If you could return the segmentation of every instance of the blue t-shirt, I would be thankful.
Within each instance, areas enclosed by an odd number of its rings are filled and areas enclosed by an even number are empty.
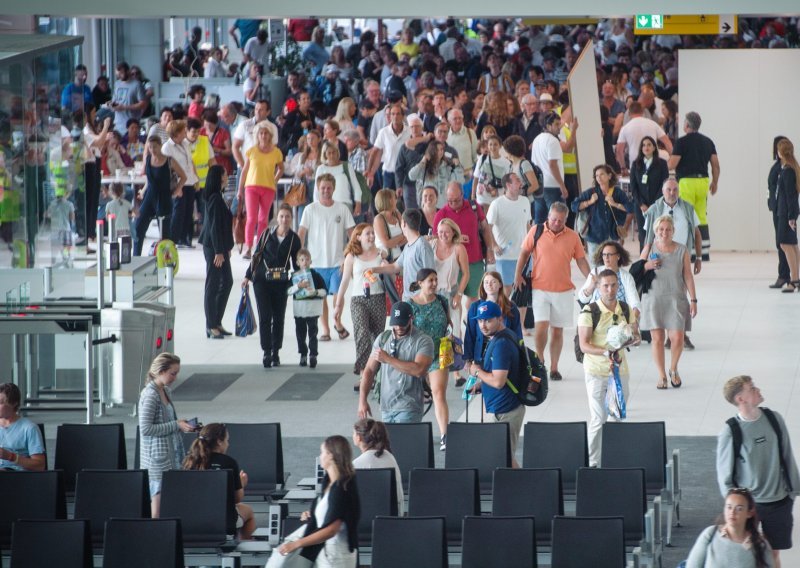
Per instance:
[[[18,454],[24,457],[45,453],[44,445],[42,440],[41,433],[37,425],[25,417],[19,419],[6,428],[0,427],[0,447]],[[0,459],[0,469],[10,469],[22,471],[22,467],[10,461]]]
[[[490,342],[485,354],[482,367],[485,371],[490,372],[494,370],[507,370],[509,378],[518,376],[519,370],[519,349],[508,337],[498,337]],[[507,384],[498,389],[483,382],[482,393],[487,413],[499,414],[509,412],[520,406],[520,401]]]

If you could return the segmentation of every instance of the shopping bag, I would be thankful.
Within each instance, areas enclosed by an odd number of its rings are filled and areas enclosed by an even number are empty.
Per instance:
[[[619,364],[613,361],[612,366],[612,372],[609,376],[606,397],[606,408],[609,415],[621,421],[626,418],[626,403],[619,373]]]
[[[315,562],[299,555],[303,552],[303,548],[299,548],[285,556],[281,555],[277,550],[278,547],[274,547],[265,568],[311,568]],[[307,530],[308,526],[304,524],[285,538],[283,542],[292,542],[304,537]]]
[[[257,325],[255,316],[249,296],[248,290],[244,288],[240,301],[236,316],[235,325],[235,334],[240,337],[245,337],[254,333],[257,329]]]

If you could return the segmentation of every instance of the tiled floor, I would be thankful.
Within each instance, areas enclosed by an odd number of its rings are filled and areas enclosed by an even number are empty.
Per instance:
[[[721,387],[727,379],[737,374],[751,374],[765,393],[765,404],[784,414],[796,452],[800,452],[800,387],[798,367],[800,360],[800,294],[783,294],[766,286],[775,279],[776,255],[761,253],[715,253],[697,279],[699,311],[691,336],[698,349],[683,354],[680,366],[684,387],[661,392],[655,388],[657,377],[648,345],[633,349],[629,355],[631,396],[628,402],[629,420],[666,420],[668,435],[702,436],[716,435],[735,410],[722,399]],[[341,378],[315,402],[266,400],[293,374],[299,372],[290,303],[280,369],[263,370],[257,336],[219,340],[206,339],[202,299],[205,268],[201,248],[188,251],[181,251],[181,269],[176,281],[176,352],[183,358],[182,378],[195,373],[242,373],[241,377],[211,402],[180,402],[179,411],[187,416],[199,416],[203,422],[263,420],[282,421],[284,437],[321,436],[337,433],[348,434],[356,415],[357,399],[351,388],[356,379],[350,372],[354,354],[353,338],[321,343],[318,373],[341,373]],[[582,370],[570,351],[573,329],[568,329],[560,367],[565,380],[551,384],[550,396],[542,406],[528,409],[527,419],[553,421],[585,420],[588,415]],[[236,253],[233,260],[234,285],[224,323],[231,330],[246,264]],[[451,388],[448,397],[452,411],[451,420],[464,420],[464,407],[458,390]],[[784,566],[800,566],[800,550],[784,555]],[[480,412],[477,399],[471,406],[470,419],[478,420]],[[352,331],[349,310],[345,311],[345,326]],[[574,271],[575,282],[582,281]],[[710,523],[716,511],[709,514]]]

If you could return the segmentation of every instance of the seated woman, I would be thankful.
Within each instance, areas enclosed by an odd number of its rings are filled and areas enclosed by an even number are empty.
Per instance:
[[[759,522],[753,497],[747,489],[733,488],[728,491],[725,502],[723,514],[719,517],[716,524],[708,527],[701,533],[693,547],[685,564],[685,568],[772,568],[774,564],[773,554],[770,546],[758,530]]]
[[[243,540],[250,539],[256,528],[255,516],[252,508],[248,505],[241,503],[248,480],[247,474],[240,470],[236,460],[226,454],[229,446],[229,432],[224,424],[216,423],[211,423],[201,429],[197,438],[192,444],[186,457],[183,462],[183,468],[189,470],[221,470],[225,469],[233,471],[234,493],[234,502],[238,518],[237,525],[238,539]]]
[[[394,468],[397,492],[398,508],[398,516],[404,516],[404,496],[401,472],[396,460],[390,451],[390,442],[388,433],[384,423],[371,418],[359,419],[354,425],[353,438],[354,445],[363,453],[352,462],[355,469],[367,469]]]
[[[37,425],[28,419],[19,415],[19,410],[21,402],[21,394],[19,388],[13,383],[0,384],[0,470],[25,471],[43,471],[46,466],[46,456],[41,433]]]
[[[355,568],[357,561],[358,534],[357,529],[360,513],[360,503],[352,461],[352,454],[349,441],[341,436],[335,435],[327,438],[322,444],[320,450],[320,463],[325,471],[322,496],[315,500],[310,511],[305,511],[301,516],[301,520],[308,523],[290,535],[268,562],[267,568],[284,565],[282,557],[295,553],[314,562],[314,567],[325,568]]]

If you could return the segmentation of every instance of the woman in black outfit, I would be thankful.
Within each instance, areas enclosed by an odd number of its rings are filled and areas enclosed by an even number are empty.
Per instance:
[[[635,201],[635,212],[638,230],[640,251],[644,248],[645,231],[644,226],[644,214],[651,205],[662,196],[662,185],[670,175],[667,161],[658,156],[658,147],[656,141],[651,136],[645,136],[641,141],[638,155],[631,166],[630,175],[630,189]]]
[[[276,551],[278,555],[283,556],[295,553],[314,562],[314,567],[325,568],[356,568],[357,559],[358,535],[357,530],[360,514],[360,503],[356,481],[355,471],[352,465],[352,453],[349,441],[341,436],[335,435],[327,438],[320,447],[320,464],[325,470],[322,496],[316,499],[310,511],[305,511],[301,516],[306,525],[288,537]]]
[[[772,214],[773,221],[776,237],[776,246],[778,253],[779,260],[778,269],[778,279],[768,287],[776,289],[783,287],[786,283],[790,281],[790,270],[786,255],[781,246],[778,237],[779,233],[777,203],[777,193],[778,181],[782,166],[777,150],[778,143],[788,139],[784,136],[780,135],[774,138],[773,145],[773,157],[775,161],[768,174],[768,207]]]
[[[145,236],[152,219],[157,216],[161,219],[161,239],[171,239],[170,222],[172,211],[172,197],[170,184],[171,169],[179,178],[175,193],[176,196],[182,193],[182,187],[186,180],[185,174],[178,164],[164,155],[161,150],[163,141],[156,135],[152,135],[147,139],[148,153],[145,166],[145,171],[147,182],[145,187],[139,194],[143,195],[138,216],[135,223],[136,237],[134,252],[135,256],[141,256]]]
[[[204,304],[206,319],[206,336],[216,339],[223,339],[225,335],[231,334],[222,327],[222,319],[233,284],[233,280],[230,259],[230,253],[234,246],[232,227],[232,215],[223,198],[223,191],[227,184],[227,173],[222,165],[214,165],[209,168],[203,193],[203,197],[206,207],[203,227],[198,240],[202,245],[207,268],[205,286]]]
[[[288,299],[287,290],[291,286],[290,269],[297,270],[296,258],[301,246],[301,238],[291,229],[292,221],[292,209],[283,203],[278,210],[276,228],[263,231],[257,243],[241,287],[246,288],[251,280],[254,285],[255,298],[259,315],[260,340],[263,353],[262,361],[264,368],[280,365],[279,353],[283,340],[285,313]]]
[[[790,270],[790,280],[781,292],[794,292],[800,290],[800,248],[798,248],[797,219],[800,214],[800,207],[798,203],[798,196],[800,192],[800,165],[795,157],[793,144],[790,140],[784,139],[777,143],[777,152],[781,165],[781,169],[778,176],[776,196],[776,205],[778,221],[777,228],[777,238],[784,253],[785,253]]]

